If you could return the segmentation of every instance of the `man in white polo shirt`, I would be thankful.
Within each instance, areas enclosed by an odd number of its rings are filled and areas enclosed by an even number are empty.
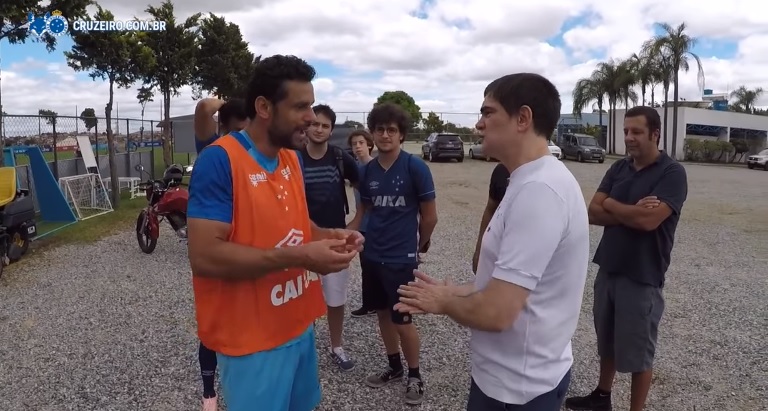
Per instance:
[[[484,152],[497,159],[511,171],[509,187],[483,236],[476,277],[471,284],[453,285],[417,272],[418,280],[400,288],[401,302],[397,308],[402,312],[446,314],[458,323],[471,329],[472,380],[467,411],[558,411],[562,406],[570,380],[572,361],[571,339],[577,326],[589,259],[589,230],[586,204],[578,182],[566,167],[549,153],[547,140],[556,127],[561,107],[559,93],[551,82],[538,74],[520,73],[501,77],[488,85],[477,128],[484,134]]]

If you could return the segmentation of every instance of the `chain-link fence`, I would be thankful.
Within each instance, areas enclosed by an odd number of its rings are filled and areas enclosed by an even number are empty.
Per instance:
[[[4,157],[5,166],[16,165],[20,186],[29,189],[34,195],[35,187],[28,159],[25,154],[27,146],[35,146],[39,147],[52,173],[56,179],[87,173],[78,143],[78,137],[87,136],[91,143],[97,163],[99,172],[103,179],[110,177],[110,165],[108,160],[107,123],[106,118],[98,118],[51,115],[2,115],[2,132],[5,150]],[[133,168],[138,164],[143,164],[154,176],[162,164],[162,133],[156,120],[112,119],[109,125],[114,135],[115,160],[117,171],[117,177],[134,177],[145,178]],[[35,206],[38,211],[39,206],[35,195]]]

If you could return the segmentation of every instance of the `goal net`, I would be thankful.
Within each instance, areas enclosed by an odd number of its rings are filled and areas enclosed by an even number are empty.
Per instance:
[[[100,175],[96,174],[85,174],[81,175],[59,178],[59,185],[67,201],[79,220],[83,220],[113,211],[113,209],[108,192],[104,186]]]

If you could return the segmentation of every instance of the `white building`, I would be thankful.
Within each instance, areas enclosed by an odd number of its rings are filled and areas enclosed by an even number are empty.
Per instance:
[[[676,156],[678,160],[684,160],[684,142],[686,138],[705,139],[719,139],[725,141],[730,141],[732,136],[737,137],[746,136],[751,142],[752,151],[759,151],[767,146],[766,137],[768,130],[768,116],[764,116],[717,110],[705,109],[710,105],[709,101],[694,102],[686,101],[680,101],[678,109],[678,124]],[[617,126],[614,131],[615,135],[615,154],[626,155],[623,130],[625,109],[618,109],[616,113]],[[664,148],[664,140],[667,139],[668,150],[671,155],[672,147],[673,113],[672,102],[668,110],[667,131],[662,133],[659,146]],[[709,128],[713,135],[709,137],[692,133],[695,128]],[[661,118],[663,129],[664,119],[664,108],[657,108]],[[608,139],[612,138],[609,130]]]

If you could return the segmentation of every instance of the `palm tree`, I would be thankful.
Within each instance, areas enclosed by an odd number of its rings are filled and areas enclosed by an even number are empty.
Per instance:
[[[595,70],[590,77],[578,80],[573,91],[573,115],[580,120],[582,111],[594,101],[596,102],[599,113],[599,140],[602,141],[603,131],[603,120],[602,116],[603,110],[603,106],[607,92],[605,80],[599,70]],[[607,145],[607,141],[602,143]]]
[[[609,123],[608,132],[609,138],[607,142],[607,149],[609,153],[615,153],[616,129],[616,115],[615,111],[617,107],[618,103],[622,96],[621,91],[621,79],[623,75],[619,66],[620,62],[612,59],[608,61],[599,63],[593,76],[597,76],[597,78],[601,78],[604,89],[604,94],[607,98],[609,105]]]
[[[763,88],[759,87],[751,90],[743,85],[730,93],[730,97],[736,101],[732,104],[747,113],[754,113],[755,109],[755,104],[756,102],[764,92]]]
[[[628,60],[620,61],[617,66],[618,76],[615,83],[615,87],[618,91],[619,97],[622,101],[626,110],[630,109],[630,102],[637,105],[638,97],[634,87],[639,82],[633,61],[629,58]]]
[[[704,87],[705,78],[700,58],[691,51],[696,43],[696,39],[685,33],[686,24],[682,23],[675,28],[666,23],[659,24],[664,34],[656,36],[651,40],[652,44],[651,48],[652,54],[664,53],[668,54],[672,70],[674,89],[673,102],[674,100],[673,115],[672,146],[672,157],[676,159],[678,112],[679,92],[679,73],[681,69],[687,72],[690,68],[690,58],[695,60],[698,70],[698,79],[700,88]]]
[[[652,57],[649,53],[641,51],[641,54],[635,53],[629,58],[632,65],[632,70],[635,74],[636,80],[640,87],[642,100],[642,105],[646,105],[646,96],[648,87],[651,87],[651,93],[652,95],[651,100],[653,100],[653,89],[654,85],[653,78],[653,74]]]
[[[673,72],[672,61],[669,51],[665,48],[656,49],[656,39],[649,39],[642,47],[642,53],[648,55],[651,59],[653,69],[651,73],[654,82],[662,85],[664,96],[664,102],[662,106],[664,111],[663,122],[663,150],[668,153],[668,135],[666,134],[668,129],[669,94],[671,85],[673,78]],[[655,103],[653,93],[652,95],[652,105]]]

